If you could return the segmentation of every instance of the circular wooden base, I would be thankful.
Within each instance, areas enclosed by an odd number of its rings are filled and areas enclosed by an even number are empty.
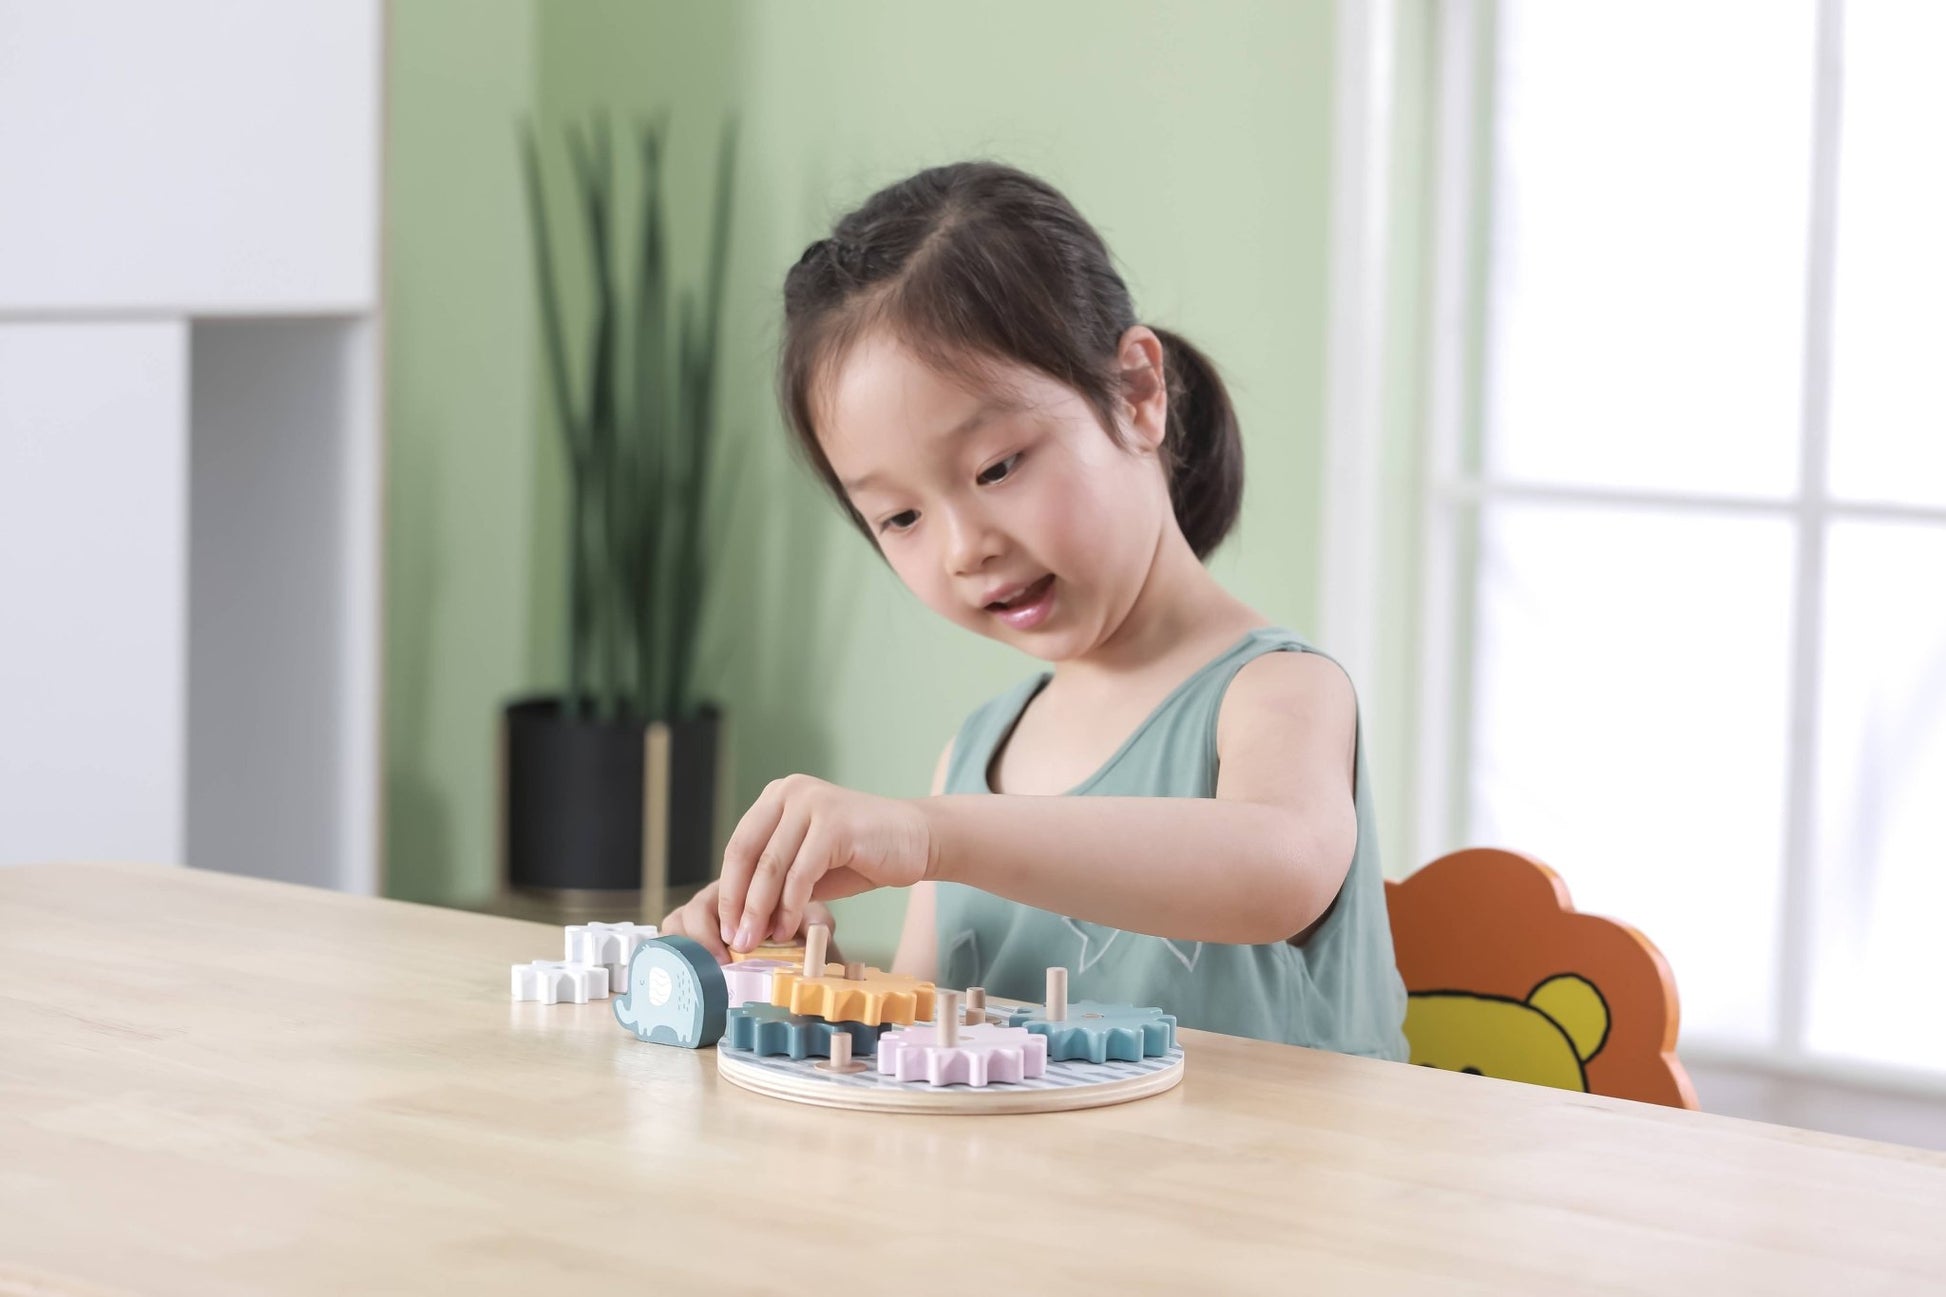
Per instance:
[[[1026,1082],[975,1087],[960,1085],[937,1087],[918,1082],[898,1082],[872,1069],[849,1076],[819,1069],[820,1059],[793,1060],[782,1056],[762,1056],[718,1046],[718,1072],[726,1080],[757,1093],[801,1103],[840,1108],[894,1112],[973,1115],[1064,1111],[1117,1104],[1161,1093],[1181,1083],[1185,1058],[1179,1047],[1164,1057],[1102,1064],[1069,1061],[1049,1064],[1046,1075]]]

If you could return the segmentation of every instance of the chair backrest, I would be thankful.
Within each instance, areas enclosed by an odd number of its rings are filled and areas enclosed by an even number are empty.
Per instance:
[[[1674,980],[1665,959],[1645,936],[1625,924],[1575,911],[1562,878],[1539,860],[1508,850],[1474,847],[1441,857],[1386,889],[1396,959],[1408,992],[1407,1033],[1411,1062],[1691,1109],[1698,1107],[1691,1082],[1675,1053],[1679,1014]]]

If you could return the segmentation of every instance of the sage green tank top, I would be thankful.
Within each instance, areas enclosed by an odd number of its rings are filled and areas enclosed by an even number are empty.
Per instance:
[[[940,984],[954,987],[983,986],[992,995],[1037,1002],[1043,997],[1047,966],[1066,965],[1071,999],[1161,1007],[1188,1027],[1395,1060],[1408,1057],[1402,1030],[1406,996],[1393,957],[1360,722],[1354,760],[1357,842],[1349,873],[1329,913],[1303,944],[1236,945],[1176,940],[1111,928],[1012,902],[963,884],[941,883],[936,890]],[[1266,652],[1318,652],[1287,629],[1256,628],[1179,685],[1133,732],[1104,766],[1066,795],[1213,797],[1217,779],[1217,722],[1226,687],[1245,663]],[[1045,672],[985,704],[965,721],[955,741],[943,790],[950,794],[992,793],[988,774],[993,756],[1050,675]]]

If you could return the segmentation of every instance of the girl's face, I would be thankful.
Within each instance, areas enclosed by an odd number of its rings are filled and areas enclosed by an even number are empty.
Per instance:
[[[1088,404],[1070,388],[1025,367],[1006,366],[986,391],[971,391],[879,333],[856,343],[833,382],[820,441],[839,479],[897,575],[930,608],[956,623],[1051,662],[1081,657],[1111,637],[1133,606],[1173,515],[1158,455],[1166,418],[1159,339],[1139,325],[1124,336],[1121,363],[1131,391],[1120,407],[1132,451],[1110,439]]]

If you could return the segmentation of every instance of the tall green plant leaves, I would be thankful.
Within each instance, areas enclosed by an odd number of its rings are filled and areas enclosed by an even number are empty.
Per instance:
[[[580,542],[582,485],[588,473],[586,438],[572,396],[538,147],[531,124],[523,121],[521,137],[523,167],[544,342],[551,391],[571,477],[571,540],[568,550],[569,601],[567,706],[571,712],[579,708],[587,690],[587,649],[593,606]]]
[[[734,123],[725,126],[719,149],[705,292],[700,323],[685,309],[680,344],[683,426],[680,434],[688,452],[689,481],[674,577],[675,624],[682,630],[670,640],[671,682],[664,714],[681,715],[691,707],[696,644],[699,638],[704,582],[706,516],[715,412],[715,382],[727,264],[737,140]]]
[[[634,704],[635,715],[665,715],[656,668],[667,662],[664,634],[667,583],[655,569],[668,483],[664,451],[669,435],[669,316],[662,221],[662,146],[667,122],[660,119],[641,128],[638,146],[642,160],[642,248],[638,254],[634,319],[634,442],[637,465],[632,488],[647,507],[638,512],[631,551],[631,579],[634,584],[636,662]]]
[[[667,122],[660,120],[637,129],[643,176],[634,301],[630,312],[613,243],[617,232],[612,144],[607,117],[601,114],[588,132],[570,127],[568,143],[589,249],[593,319],[581,407],[576,408],[548,232],[538,150],[530,127],[522,138],[549,376],[570,460],[569,709],[591,706],[603,718],[631,712],[641,719],[682,719],[695,709],[694,679],[708,552],[716,380],[735,166],[735,128],[726,125],[719,153],[701,315],[691,294],[682,294],[675,337],[671,338],[663,172]]]
[[[585,132],[570,127],[568,141],[581,196],[595,295],[594,339],[588,358],[588,478],[576,489],[583,506],[577,536],[584,552],[586,584],[596,600],[594,622],[597,673],[592,692],[596,715],[605,719],[618,713],[622,697],[623,637],[632,628],[620,613],[629,595],[620,585],[627,575],[620,558],[624,524],[621,503],[612,485],[617,475],[619,434],[617,393],[619,332],[614,262],[610,235],[613,198],[613,158],[608,119],[598,114],[592,125],[592,144]]]

